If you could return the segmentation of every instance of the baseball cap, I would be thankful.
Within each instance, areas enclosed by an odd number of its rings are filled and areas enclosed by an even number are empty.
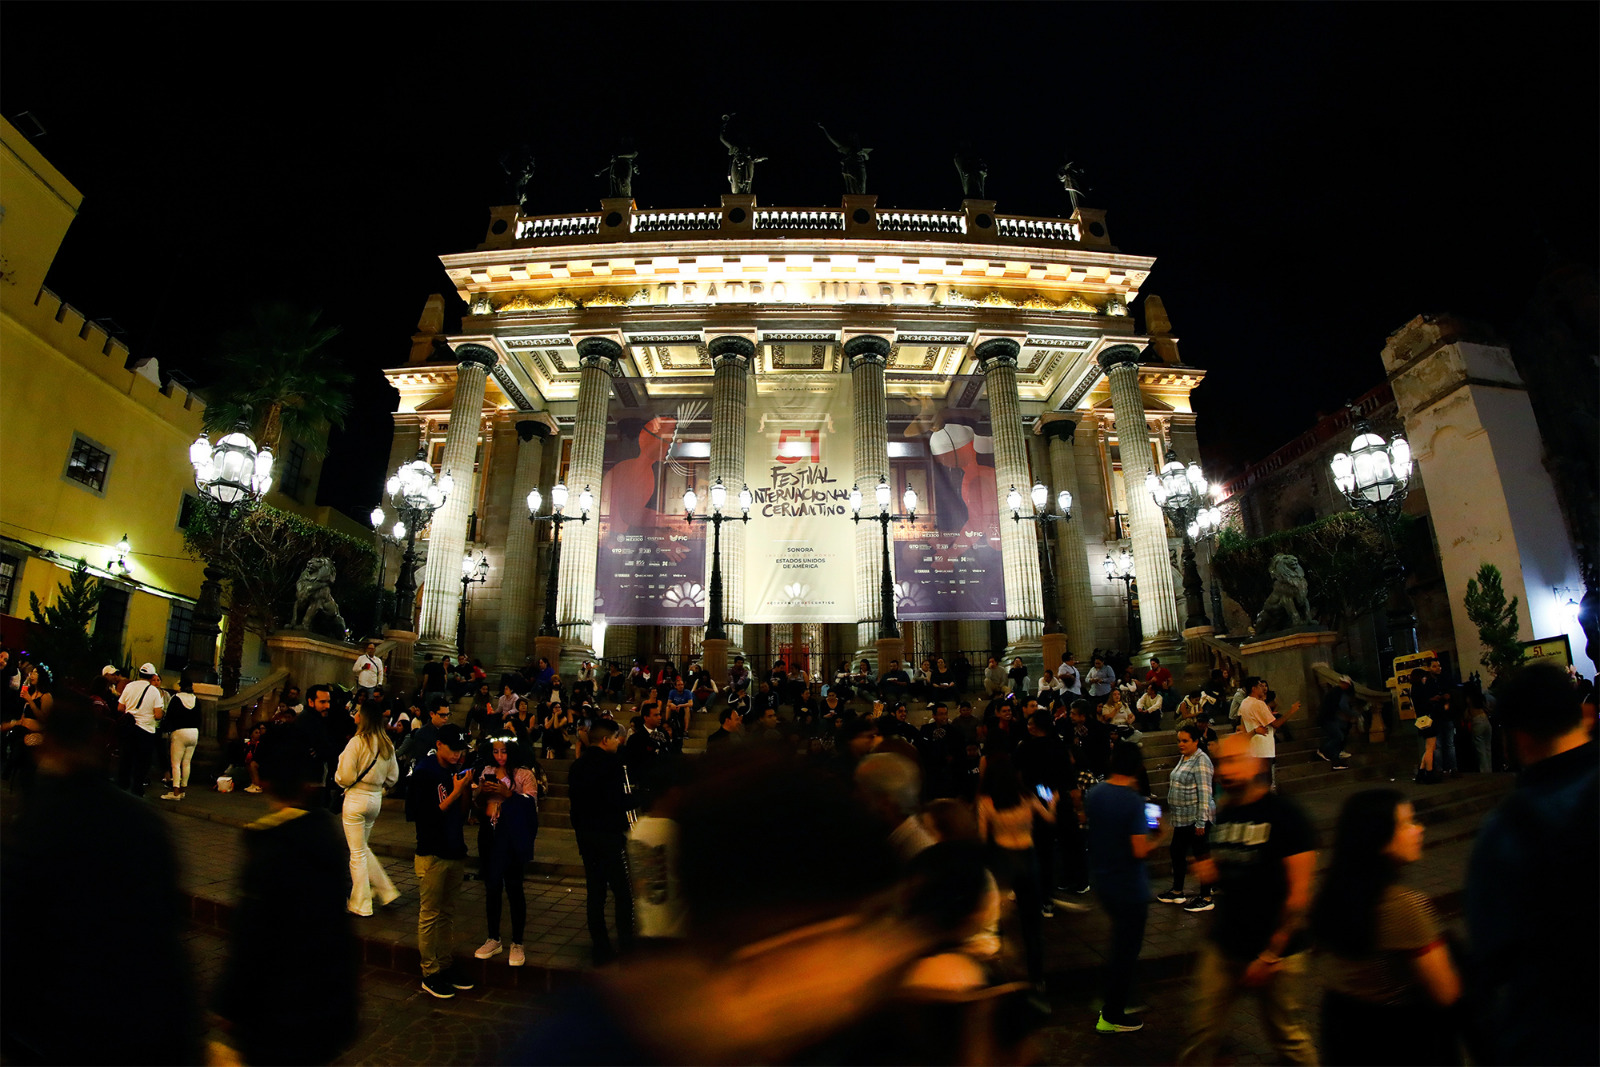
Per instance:
[[[139,668],[139,673],[143,676],[155,676],[159,673],[153,664],[148,662],[143,664]]]
[[[118,673],[118,668],[112,665],[107,665],[102,668],[101,673],[101,677],[112,677]]]
[[[436,743],[445,745],[456,751],[462,751],[465,747],[465,736],[462,728],[454,724],[447,724],[439,728],[436,738]]]

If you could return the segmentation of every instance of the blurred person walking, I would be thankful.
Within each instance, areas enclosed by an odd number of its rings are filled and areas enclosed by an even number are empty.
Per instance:
[[[1137,963],[1144,936],[1150,892],[1146,859],[1166,833],[1162,819],[1151,820],[1140,785],[1144,772],[1142,750],[1133,742],[1121,741],[1112,748],[1107,779],[1089,792],[1084,803],[1087,816],[1091,876],[1096,894],[1111,920],[1111,942],[1107,958],[1103,1008],[1095,1025],[1099,1033],[1133,1032],[1143,1028],[1143,1023],[1129,1012]]]
[[[391,905],[400,895],[370,847],[372,829],[381,811],[385,790],[398,783],[399,769],[394,747],[385,730],[385,716],[381,704],[369,702],[360,706],[357,717],[358,730],[339,755],[334,781],[345,790],[342,806],[342,825],[349,852],[348,857],[351,887],[346,908],[353,914],[369,918],[373,913],[374,888],[381,906]]]
[[[1305,969],[1304,951],[1309,939],[1304,928],[1316,860],[1314,830],[1298,806],[1268,790],[1268,761],[1252,753],[1253,738],[1239,733],[1222,736],[1215,749],[1217,774],[1227,793],[1211,833],[1210,855],[1192,866],[1201,881],[1221,888],[1213,923],[1197,964],[1189,1041],[1178,1060],[1187,1064],[1210,1064],[1229,1022],[1234,1001],[1243,993],[1253,993],[1262,1002],[1262,1022],[1279,1059],[1290,1064],[1315,1064],[1317,1053],[1300,1018],[1299,986]]]
[[[1600,765],[1578,691],[1559,667],[1535,662],[1525,666],[1498,691],[1497,709],[1524,768],[1511,795],[1485,819],[1476,837],[1467,875],[1466,908],[1473,965],[1469,970],[1472,1013],[1484,1029],[1484,1044],[1473,1052],[1478,1063],[1600,1064],[1595,1008],[1600,1001],[1600,964],[1594,950],[1600,939],[1600,922],[1591,901],[1578,899],[1563,907],[1562,893],[1577,893],[1600,878]]]
[[[1039,868],[1033,831],[1036,819],[1052,824],[1056,817],[1057,795],[1046,790],[1044,797],[1030,790],[1025,797],[1016,768],[1008,755],[997,752],[985,755],[977,811],[980,839],[990,847],[990,866],[1002,891],[1014,891],[1022,937],[1027,978],[1038,994],[1044,992],[1043,894],[1040,887]]]
[[[1360,792],[1344,802],[1336,829],[1332,859],[1310,916],[1311,930],[1322,953],[1320,971],[1324,984],[1320,1043],[1323,1061],[1332,1064],[1378,1065],[1395,1063],[1413,1065],[1460,1064],[1461,1057],[1449,1011],[1461,996],[1461,981],[1427,897],[1396,884],[1402,868],[1421,859],[1424,833],[1411,805],[1398,790],[1377,789]]]

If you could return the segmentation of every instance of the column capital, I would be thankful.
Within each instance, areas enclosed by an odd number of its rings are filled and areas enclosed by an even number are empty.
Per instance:
[[[974,350],[974,354],[979,364],[980,369],[986,373],[992,366],[1009,366],[1014,368],[1017,364],[1020,348],[1018,342],[1010,338],[1000,337],[989,339],[978,344]]]
[[[481,365],[485,370],[492,369],[499,361],[498,354],[492,349],[484,345],[475,343],[468,343],[454,349],[454,355],[459,367],[470,363]]]
[[[581,340],[577,346],[582,368],[597,367],[614,376],[623,350],[621,345],[611,338],[592,336]]]
[[[1104,371],[1109,372],[1114,367],[1125,365],[1137,366],[1141,361],[1143,351],[1139,346],[1124,343],[1110,346],[1098,353],[1097,360]]]
[[[1059,439],[1070,445],[1075,443],[1076,421],[1058,413],[1048,413],[1039,417],[1033,432],[1049,439]]]
[[[892,345],[888,339],[877,335],[860,335],[851,338],[844,343],[843,351],[852,369],[861,364],[869,364],[886,365]]]
[[[517,420],[514,425],[520,441],[526,442],[536,438],[543,439],[558,436],[559,431],[556,422],[546,412],[542,412],[530,418]]]
[[[714,367],[727,362],[748,366],[753,359],[756,349],[754,342],[746,337],[735,335],[722,335],[711,338],[707,346]]]

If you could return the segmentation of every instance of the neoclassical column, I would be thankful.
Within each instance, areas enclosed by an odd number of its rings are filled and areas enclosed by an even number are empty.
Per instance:
[[[529,640],[530,624],[535,596],[535,577],[537,569],[537,540],[534,524],[526,518],[526,499],[530,491],[539,486],[544,439],[554,434],[553,422],[523,418],[515,423],[518,441],[502,580],[499,628],[500,640],[497,661],[499,671],[510,671],[521,667],[532,646]]]
[[[1058,589],[1068,640],[1067,647],[1082,656],[1095,647],[1094,604],[1079,503],[1080,497],[1074,451],[1076,421],[1057,415],[1047,415],[1041,419],[1037,430],[1048,442],[1052,494],[1065,489],[1073,495],[1075,515],[1070,521],[1054,523],[1057,540],[1056,564]]]
[[[878,478],[888,476],[887,408],[884,371],[892,345],[888,339],[870,334],[852,338],[843,344],[852,379],[855,483],[861,487],[864,500],[871,503]],[[865,656],[874,659],[881,613],[880,606],[881,532],[876,522],[856,523],[855,580],[858,620],[856,661]]]
[[[1007,607],[1007,658],[1021,655],[1030,665],[1030,675],[1036,677],[1041,662],[1042,606],[1040,559],[1033,522],[1012,521],[1007,498],[1013,484],[1021,491],[1023,516],[1034,513],[1029,491],[1031,486],[1016,375],[1019,344],[1010,338],[993,338],[979,344],[974,352],[986,382],[994,439],[997,495],[1001,529],[1004,582]]]
[[[707,344],[714,368],[709,474],[713,483],[720,477],[728,493],[728,514],[737,515],[736,502],[739,491],[749,483],[746,466],[747,400],[749,374],[756,345],[744,336],[717,336]],[[721,528],[721,549],[724,617],[729,654],[743,652],[743,616],[745,609],[746,528],[743,522],[727,522]],[[706,585],[709,589],[712,560],[707,553]]]
[[[461,565],[466,545],[466,527],[474,496],[474,469],[487,376],[499,357],[491,348],[469,343],[454,351],[458,361],[455,395],[452,404],[440,470],[453,479],[453,489],[445,504],[434,514],[430,526],[421,615],[419,649],[437,654],[457,654],[458,646],[457,622],[461,582]]]
[[[603,337],[587,337],[578,343],[581,370],[567,481],[569,496],[568,514],[577,514],[577,502],[584,488],[588,487],[599,505],[607,415],[611,386],[622,350],[616,341]],[[592,631],[596,580],[598,515],[591,515],[590,522],[569,522],[562,525],[557,615],[562,637],[561,675],[575,675],[582,659],[593,658]]]
[[[1131,542],[1139,593],[1140,618],[1144,637],[1140,651],[1146,655],[1171,653],[1183,647],[1164,515],[1146,487],[1145,479],[1152,466],[1150,435],[1138,380],[1140,349],[1133,344],[1118,344],[1101,351],[1098,358],[1108,380],[1118,438]]]

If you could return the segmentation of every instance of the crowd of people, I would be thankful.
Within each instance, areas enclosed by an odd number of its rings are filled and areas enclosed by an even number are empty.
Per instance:
[[[1495,717],[1524,784],[1482,830],[1467,891],[1471,956],[1449,946],[1426,898],[1399,885],[1400,871],[1421,856],[1423,829],[1404,793],[1378,788],[1349,798],[1318,889],[1316,830],[1297,805],[1274,789],[1275,740],[1301,709],[1279,709],[1267,680],[1219,673],[1185,694],[1158,660],[1137,672],[1098,650],[1084,669],[1070,653],[1035,681],[1020,661],[960,675],[944,662],[841,665],[830,677],[780,660],[758,674],[737,658],[722,684],[701,664],[583,664],[569,681],[540,659],[490,682],[472,660],[425,662],[415,691],[394,692],[372,645],[345,684],[283,690],[274,716],[228,753],[231,774],[268,799],[270,811],[248,827],[230,960],[210,1008],[232,1054],[249,1063],[327,1061],[354,1036],[358,919],[403,901],[370,844],[386,796],[402,796],[416,836],[417,934],[424,992],[446,1000],[477,984],[456,958],[459,896],[469,861],[486,887],[480,960],[524,966],[525,891],[553,761],[566,761],[571,822],[584,868],[592,961],[602,969],[524,1049],[530,1057],[567,1062],[1026,1057],[1028,1035],[1048,1012],[1044,931],[1050,919],[1099,907],[1111,920],[1097,1031],[1111,1036],[1141,1029],[1137,968],[1151,901],[1209,915],[1209,936],[1197,960],[1181,1062],[1212,1062],[1240,996],[1257,998],[1267,1035],[1284,1062],[1456,1062],[1464,1043],[1479,1057],[1549,1047],[1586,1055],[1595,1035],[1581,1025],[1595,970],[1590,940],[1539,936],[1529,871],[1581,884],[1597,863],[1593,697],[1530,666],[1500,693]],[[55,694],[35,664],[23,673],[0,651],[0,693],[22,676],[6,703],[7,773],[25,799],[7,833],[4,916],[11,948],[59,927],[84,889],[50,900],[55,852],[121,838],[89,863],[130,862],[144,888],[88,925],[100,937],[133,906],[150,909],[152,937],[181,936],[170,843],[141,804],[160,722],[168,723],[169,801],[184,798],[199,726],[191,686],[167,694],[149,663],[129,682],[109,668],[94,691]],[[119,1024],[153,1062],[193,1062],[202,1026],[180,948],[150,954],[184,1004],[119,1004]],[[50,1059],[94,1038],[51,1030],[61,1012],[17,1016],[41,997],[7,998],[7,1037]],[[1344,678],[1321,696],[1319,757],[1344,767],[1343,744],[1363,711]],[[1175,722],[1178,758],[1161,797],[1152,789],[1141,742]],[[1425,675],[1413,684],[1417,708],[1484,706],[1482,692],[1433,689]],[[1312,1043],[1300,986],[1309,963],[1323,974],[1321,1045]],[[287,1031],[271,1006],[286,988],[316,1003]],[[1172,885],[1152,898],[1149,862],[1164,847],[1171,857]],[[720,1014],[732,997],[755,997],[763,1011]],[[684,754],[691,735],[707,734],[705,756]],[[1442,747],[1425,734],[1424,760]]]

